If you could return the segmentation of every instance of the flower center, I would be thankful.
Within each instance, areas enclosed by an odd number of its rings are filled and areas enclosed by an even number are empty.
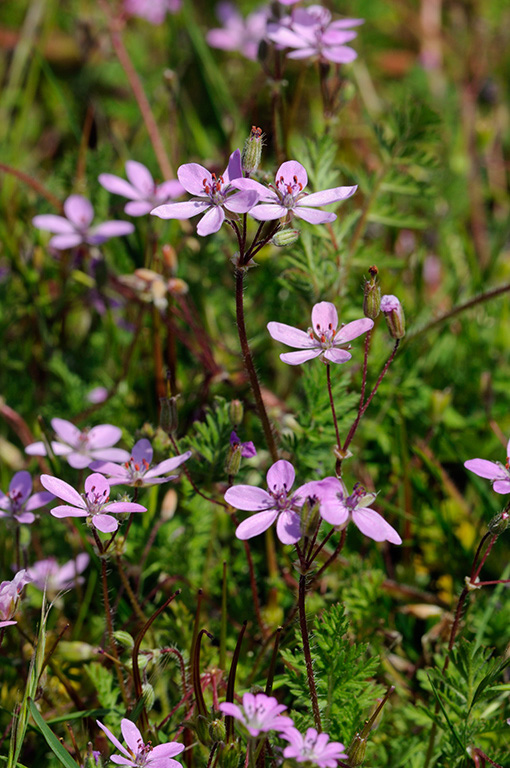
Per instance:
[[[303,196],[303,185],[298,180],[296,175],[294,175],[291,182],[287,181],[283,176],[276,180],[276,191],[283,207],[290,209],[295,208],[295,205],[299,198]]]
[[[11,511],[14,513],[18,512],[21,509],[22,505],[21,501],[22,495],[21,491],[15,490],[6,494],[11,499]]]
[[[143,478],[150,466],[149,462],[145,459],[142,459],[141,462],[136,462],[132,456],[129,461],[124,463],[124,467],[125,467],[129,474],[130,482],[141,485],[143,481]]]
[[[85,500],[89,514],[93,515],[100,514],[102,510],[108,501],[109,497],[108,491],[106,488],[101,492],[96,492],[96,486],[94,486],[86,493]]]
[[[303,743],[302,754],[310,757],[313,755],[317,739],[318,738],[310,735],[305,738]]]
[[[345,504],[350,510],[354,510],[357,506],[361,498],[366,495],[366,490],[360,483],[356,483],[353,488],[352,494],[345,500]]]
[[[330,323],[327,328],[323,327],[319,324],[316,325],[315,329],[311,328],[308,329],[308,334],[312,340],[316,337],[323,349],[331,349],[334,345],[334,340],[337,333],[337,329],[334,329],[332,324]]]
[[[203,186],[205,194],[208,195],[213,205],[220,206],[224,204],[228,187],[223,189],[224,181],[223,176],[216,177],[216,173],[211,173],[211,180],[210,184],[206,178],[203,179]]]
[[[275,502],[275,506],[278,510],[282,511],[290,508],[293,500],[288,498],[288,491],[287,486],[284,482],[281,486],[274,485],[272,491],[270,488],[269,491],[270,495],[274,498]]]

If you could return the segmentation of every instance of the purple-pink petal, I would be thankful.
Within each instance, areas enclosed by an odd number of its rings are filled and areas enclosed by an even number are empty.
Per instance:
[[[89,466],[90,469],[96,472],[100,472],[101,474],[112,475],[116,478],[127,479],[129,474],[125,467],[109,461],[93,461]],[[111,478],[109,479],[110,485],[112,485]]]
[[[243,521],[237,528],[235,534],[238,539],[242,540],[246,540],[258,535],[268,529],[272,524],[278,515],[278,511],[274,509],[270,509],[265,511],[256,513],[249,518]]]
[[[269,469],[266,476],[267,484],[270,492],[276,492],[277,493],[283,490],[287,492],[291,489],[295,479],[295,471],[293,465],[289,462],[285,460],[277,460]]]
[[[161,462],[146,473],[144,478],[149,478],[156,477],[174,470],[185,462],[191,455],[191,450],[185,453],[165,460]]]
[[[151,444],[149,440],[144,438],[138,441],[133,447],[131,452],[131,456],[136,464],[143,464],[144,461],[150,465],[152,461],[153,455],[153,450]]]
[[[211,173],[202,165],[195,163],[187,163],[180,166],[177,173],[179,181],[187,192],[193,195],[203,196],[205,194],[204,187],[204,179],[207,185],[211,185]]]
[[[30,474],[27,470],[16,472],[12,478],[9,485],[9,491],[11,495],[19,495],[18,504],[22,505],[26,500],[30,494],[32,489],[32,479]]]
[[[28,512],[38,509],[52,501],[55,497],[52,493],[46,492],[39,492],[32,495],[28,500],[25,506],[25,510]]]
[[[140,744],[144,743],[141,733],[135,723],[124,717],[121,721],[121,731],[124,739],[129,749],[131,749],[136,755],[140,750]]]
[[[53,477],[49,475],[43,474],[40,478],[40,482],[45,489],[59,498],[79,508],[86,509],[86,504],[84,500],[77,491],[64,481],[58,478]]]
[[[116,502],[111,502],[106,505],[105,511],[117,514],[122,513],[138,513],[147,511],[144,506],[134,502],[129,502],[120,501]]]
[[[189,201],[176,203],[165,204],[158,206],[151,211],[151,215],[166,219],[179,219],[179,220],[191,218],[203,212],[210,207],[210,200],[205,198],[201,200],[194,199]]]
[[[31,524],[35,521],[35,516],[32,512],[26,511],[21,512],[21,513],[13,515],[18,522],[22,524]]]
[[[310,208],[301,205],[299,200],[298,203],[293,209],[294,214],[299,218],[304,220],[309,223],[314,224],[330,223],[336,220],[336,214]]]
[[[506,475],[502,467],[494,462],[483,459],[476,458],[471,460],[466,461],[464,465],[467,469],[479,476],[491,480],[504,479]]]
[[[339,330],[335,337],[335,344],[342,344],[360,336],[373,328],[374,322],[368,318],[363,318],[350,322]]]
[[[86,468],[90,465],[91,461],[91,457],[87,454],[81,453],[76,451],[72,451],[66,455],[66,459],[70,466],[75,469],[82,469]]]
[[[120,742],[114,734],[104,725],[98,720],[96,720],[96,724],[101,728],[106,735],[108,739],[112,742],[114,746],[122,752],[125,756],[130,757],[130,756],[126,749]]]
[[[335,331],[338,326],[338,314],[335,305],[330,302],[323,301],[314,305],[311,315],[312,325],[313,330],[320,335],[321,333],[325,333],[328,331]]]
[[[285,363],[292,365],[297,365],[315,358],[322,354],[322,348],[314,349],[307,351],[299,351],[280,354],[280,359]]]
[[[244,214],[251,210],[255,206],[258,201],[258,194],[253,190],[242,190],[231,195],[227,198],[224,204],[225,208],[231,212]]]
[[[257,220],[262,221],[268,221],[286,217],[289,211],[286,207],[278,204],[267,204],[257,205],[250,210],[250,215]]]
[[[227,184],[231,181],[238,178],[242,178],[243,174],[242,172],[241,155],[240,150],[236,149],[230,156],[227,168],[224,173],[223,176],[225,184]]]
[[[100,224],[92,230],[90,232],[87,238],[88,242],[92,244],[99,244],[112,237],[128,235],[134,232],[135,228],[131,222],[123,221],[107,221]]]
[[[240,720],[244,722],[245,718],[240,707],[233,703],[229,702],[224,702],[219,705],[219,709],[224,714],[235,718]]]
[[[89,451],[90,457],[99,460],[105,461],[124,462],[129,461],[131,455],[126,450],[114,447],[108,448],[101,448]]]
[[[225,214],[222,207],[214,205],[204,215],[198,223],[197,228],[197,234],[201,236],[205,236],[216,233],[221,227],[225,218]]]
[[[86,478],[85,481],[84,486],[87,497],[91,495],[96,496],[102,496],[105,503],[108,498],[110,491],[110,487],[108,482],[104,476],[98,473],[93,473]]]
[[[50,510],[50,512],[53,516],[57,518],[76,517],[87,517],[89,513],[87,510],[65,505],[60,505]]]
[[[503,480],[496,480],[493,485],[493,490],[500,494],[506,494],[510,493],[510,479]]]
[[[131,200],[137,200],[139,197],[139,191],[136,189],[124,179],[115,175],[107,173],[101,173],[98,178],[99,183],[109,192],[122,196]]]
[[[164,182],[157,187],[156,192],[156,199],[161,200],[165,200],[169,198],[176,198],[184,194],[185,190],[182,184],[176,179],[172,179]]]
[[[299,514],[291,510],[285,510],[280,513],[277,522],[277,535],[279,539],[283,544],[287,545],[296,543],[301,537],[300,518]]]
[[[331,204],[348,198],[354,194],[357,189],[357,185],[353,186],[347,186],[328,189],[307,195],[298,201],[298,206],[317,206]]]
[[[331,348],[324,351],[323,355],[326,360],[333,363],[338,364],[342,364],[347,362],[353,357],[348,351],[340,349]]]
[[[92,525],[100,531],[104,533],[109,533],[113,532],[117,530],[119,525],[117,520],[107,514],[95,514],[92,518]]]
[[[236,508],[245,511],[257,511],[271,509],[274,505],[274,499],[266,490],[248,485],[236,485],[227,490],[224,497],[226,502]]]
[[[139,196],[147,196],[153,194],[155,186],[153,177],[149,170],[141,163],[132,160],[128,160],[125,165],[126,174],[130,183],[138,190],[140,194]]]
[[[52,427],[58,437],[65,443],[75,448],[77,448],[80,444],[81,430],[70,422],[60,418],[56,417],[51,420]]]
[[[83,234],[78,233],[72,234],[68,234],[54,235],[49,242],[49,246],[58,250],[64,250],[73,248],[85,242]]]
[[[71,223],[67,218],[53,214],[36,215],[32,220],[34,226],[42,230],[58,234],[67,234],[74,233],[75,229]]]
[[[170,758],[181,753],[185,749],[184,745],[177,742],[168,742],[170,743],[161,744],[153,748],[151,754],[151,758],[157,758],[158,760],[162,758]]]
[[[272,321],[267,324],[267,328],[272,338],[275,340],[300,349],[307,349],[317,347],[318,343],[315,338],[311,338],[309,334],[299,329],[286,324]]]
[[[302,189],[304,190],[308,183],[308,179],[306,170],[302,164],[294,160],[290,160],[281,164],[276,173],[275,179],[279,181],[282,176],[287,183],[294,183],[294,176],[297,180],[297,183],[301,185]]]
[[[352,511],[352,518],[354,523],[362,533],[376,541],[381,542],[385,540],[397,545],[402,543],[402,539],[394,528],[386,522],[383,517],[370,508],[357,508]]]
[[[135,217],[143,216],[149,213],[153,210],[154,206],[154,201],[131,201],[126,204],[124,208],[124,212],[128,215]]]
[[[93,219],[94,215],[93,207],[88,199],[80,195],[71,195],[65,200],[63,207],[66,216],[75,227],[80,230],[85,230],[89,226]]]
[[[122,430],[115,426],[108,424],[104,424],[93,427],[88,434],[88,444],[91,449],[110,447],[119,441],[122,436]]]
[[[335,63],[350,63],[356,59],[358,55],[355,50],[347,46],[340,46],[336,47],[324,47],[322,51],[323,57]]]

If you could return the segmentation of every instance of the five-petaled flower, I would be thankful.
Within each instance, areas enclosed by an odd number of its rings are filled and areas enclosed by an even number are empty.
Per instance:
[[[212,47],[230,51],[238,51],[248,59],[256,60],[260,43],[265,36],[268,16],[268,8],[262,8],[254,11],[244,18],[234,4],[229,2],[221,2],[216,7],[216,14],[224,27],[208,30],[206,37],[207,43]]]
[[[470,471],[483,478],[488,479],[492,482],[493,490],[500,494],[505,494],[510,493],[510,438],[506,450],[507,458],[505,466],[499,462],[493,462],[488,460],[476,458],[466,461],[463,465]]]
[[[197,163],[188,163],[180,166],[178,170],[178,178],[185,189],[194,196],[190,201],[161,205],[152,210],[151,214],[164,219],[187,219],[199,214],[204,214],[197,226],[197,232],[201,237],[218,232],[226,217],[237,219],[237,215],[246,213],[257,203],[258,195],[254,190],[241,188],[237,189],[232,183],[237,179],[242,181],[241,155],[239,149],[231,154],[227,168],[222,176],[218,176]]]
[[[287,709],[285,705],[279,705],[276,698],[262,694],[244,693],[242,707],[229,702],[221,703],[218,708],[226,715],[241,721],[252,737],[256,737],[263,733],[273,730],[280,732],[292,726],[293,722],[291,718],[284,716],[280,713]]]
[[[60,441],[51,441],[51,447],[55,455],[65,457],[72,468],[79,469],[87,468],[93,460],[112,461],[127,461],[130,457],[129,453],[123,449],[111,447],[119,441],[122,435],[121,429],[113,425],[105,424],[81,430],[70,422],[60,418],[53,418],[50,423]],[[26,446],[25,451],[30,455],[46,455],[46,446],[40,441]]]
[[[18,606],[23,588],[30,580],[27,575],[26,570],[19,570],[12,581],[4,581],[0,583],[0,628],[13,625],[17,623],[13,618]]]
[[[351,354],[342,347],[355,338],[371,329],[374,324],[372,320],[367,318],[356,320],[338,328],[338,316],[335,306],[329,302],[320,302],[313,307],[311,316],[312,326],[305,332],[289,325],[277,322],[271,322],[266,325],[272,338],[303,351],[284,353],[279,356],[282,361],[291,365],[297,365],[320,356],[327,363],[344,363],[351,359]]]
[[[265,531],[277,519],[277,536],[283,544],[294,544],[301,538],[300,521],[300,515],[295,509],[303,504],[303,500],[300,495],[300,488],[292,495],[290,491],[295,479],[295,470],[290,462],[283,460],[279,460],[269,468],[266,477],[269,490],[247,485],[239,485],[229,488],[225,494],[225,500],[232,506],[243,511],[254,511],[258,512],[242,522],[236,529],[236,537],[242,540],[251,538]]]
[[[135,487],[146,486],[165,483],[177,477],[177,475],[167,475],[166,473],[171,472],[185,462],[191,455],[191,451],[162,461],[151,468],[151,464],[153,456],[153,450],[149,440],[144,438],[138,441],[133,447],[129,460],[120,465],[110,462],[93,462],[90,468],[109,476],[109,482],[110,486],[122,484]]]
[[[98,473],[93,473],[85,479],[85,492],[82,496],[71,486],[63,480],[47,475],[41,475],[41,485],[68,504],[55,507],[50,511],[53,516],[58,518],[75,517],[87,517],[95,528],[102,532],[109,533],[117,530],[118,522],[111,514],[131,513],[147,511],[145,507],[137,503],[120,501],[116,502],[109,502],[110,485],[104,476]]]
[[[170,742],[153,747],[150,742],[144,743],[141,733],[135,724],[124,717],[121,721],[121,732],[128,748],[123,746],[110,730],[97,719],[96,724],[103,730],[107,737],[123,755],[113,754],[110,759],[115,764],[127,766],[131,768],[182,768],[181,763],[173,758],[184,750],[184,745],[177,742]]]
[[[355,50],[345,44],[355,38],[358,34],[348,28],[364,23],[362,19],[345,19],[332,21],[332,16],[329,10],[319,5],[312,5],[305,9],[301,8],[295,10],[289,23],[286,19],[279,23],[268,23],[267,37],[273,42],[283,47],[291,49],[287,56],[293,59],[318,58],[322,61],[328,61],[338,64],[349,63],[358,57]]]
[[[52,557],[38,561],[27,569],[27,574],[33,586],[42,591],[45,590],[52,596],[58,592],[72,587],[76,584],[83,583],[84,579],[79,575],[85,570],[89,563],[90,557],[87,553],[83,552],[78,554],[76,558],[69,561],[62,566],[59,565],[56,559]]]
[[[338,202],[352,196],[356,190],[357,186],[336,187],[309,194],[305,192],[308,181],[307,173],[304,167],[297,161],[285,161],[278,169],[275,179],[275,184],[267,187],[252,179],[239,179],[235,184],[239,189],[252,190],[258,194],[260,203],[249,211],[250,216],[260,221],[283,219],[287,223],[295,216],[313,224],[331,223],[337,218],[336,214],[315,209],[316,207]]]
[[[19,523],[26,524],[30,524],[34,522],[35,518],[33,511],[47,504],[54,499],[54,495],[45,491],[31,495],[32,487],[32,479],[28,471],[23,470],[15,473],[11,480],[7,495],[0,491],[0,518],[13,518]]]
[[[129,215],[137,217],[147,214],[156,206],[167,202],[182,195],[185,190],[179,181],[174,179],[166,181],[159,185],[155,183],[151,173],[144,165],[136,161],[128,160],[125,165],[126,174],[129,181],[115,175],[107,173],[100,174],[98,178],[101,185],[110,192],[124,197],[130,200],[124,207],[124,212]]]
[[[402,544],[401,538],[395,529],[379,514],[370,507],[376,498],[377,494],[368,492],[357,482],[354,486],[352,494],[348,495],[347,491],[343,482],[335,477],[328,477],[323,480],[310,482],[300,489],[301,494],[311,495],[320,501],[320,515],[327,522],[340,529],[345,528],[351,519],[363,534],[379,542],[388,541],[394,544]]]
[[[284,731],[281,735],[282,738],[289,742],[290,746],[286,747],[283,752],[284,758],[296,760],[298,762],[308,762],[319,766],[319,768],[335,768],[339,759],[346,759],[347,755],[343,744],[339,742],[330,742],[328,734],[322,733],[319,734],[315,728],[309,728],[303,736],[296,728],[292,727]]]
[[[32,221],[35,227],[56,234],[49,241],[50,246],[59,250],[65,250],[82,244],[101,245],[112,237],[127,235],[134,231],[134,226],[131,222],[121,221],[108,221],[91,228],[91,224],[94,216],[93,207],[88,199],[80,195],[70,195],[63,204],[65,217],[53,214],[44,214],[35,216]]]

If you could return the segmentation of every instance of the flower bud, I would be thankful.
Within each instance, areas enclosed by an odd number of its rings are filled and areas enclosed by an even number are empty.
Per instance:
[[[127,649],[132,649],[134,646],[134,640],[132,636],[127,632],[122,630],[114,631],[114,637],[117,643],[118,643]]]
[[[153,686],[148,682],[142,684],[142,697],[144,706],[147,712],[151,711],[154,705],[155,701],[155,694]]]
[[[391,337],[398,340],[405,336],[405,317],[403,309],[398,298],[393,295],[386,295],[382,297],[380,304],[380,309],[385,315],[386,320]]]
[[[242,445],[239,443],[235,443],[230,445],[226,460],[224,469],[228,476],[235,476],[239,471],[241,462],[242,450]]]
[[[491,534],[501,534],[506,531],[510,523],[510,515],[507,507],[504,511],[494,516],[488,524],[488,529]]]
[[[170,244],[166,244],[162,246],[162,257],[163,263],[165,267],[172,276],[175,276],[178,266],[178,260],[176,251],[174,247]]]
[[[367,738],[363,738],[359,733],[356,733],[347,751],[348,757],[348,763],[352,768],[356,768],[364,762],[367,743]]]
[[[377,267],[373,266],[369,268],[370,280],[365,279],[364,286],[364,291],[363,310],[365,317],[375,320],[379,316],[381,301],[381,292],[379,284],[377,282],[377,275],[378,271]]]
[[[246,140],[242,151],[241,160],[243,172],[248,175],[256,171],[260,164],[263,142],[263,136],[262,129],[255,126],[252,126],[249,137]]]
[[[82,768],[103,768],[103,764],[100,751],[93,750],[92,746],[92,742],[89,742],[87,746],[87,753],[84,760]]]
[[[209,730],[209,723],[206,717],[202,715],[197,715],[195,719],[192,724],[192,726],[196,734],[199,741],[206,746],[210,747],[213,742],[212,742]]]
[[[312,537],[315,531],[320,518],[319,512],[320,508],[320,501],[315,497],[311,496],[306,499],[301,511],[301,529],[304,537]]]
[[[293,244],[299,239],[300,231],[296,229],[285,229],[275,233],[271,239],[272,244],[278,247],[283,247],[288,246]]]
[[[226,735],[226,729],[223,720],[219,719],[215,719],[210,723],[209,728],[209,733],[211,738],[213,742],[224,742]]]
[[[220,768],[237,768],[240,761],[240,749],[238,741],[225,744],[221,747],[219,759],[219,764]]]
[[[244,410],[242,402],[238,399],[234,399],[229,403],[228,410],[229,417],[231,422],[234,426],[238,426],[243,421]]]
[[[176,433],[178,426],[178,418],[176,400],[177,402],[177,397],[160,397],[160,417],[159,422],[160,426],[167,434],[172,435]]]

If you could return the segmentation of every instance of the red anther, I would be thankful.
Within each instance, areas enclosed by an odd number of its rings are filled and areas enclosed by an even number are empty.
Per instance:
[[[320,339],[321,343],[325,343],[326,342],[326,338],[324,334],[321,334],[321,335]]]
[[[294,174],[293,179],[295,184],[299,183],[298,182],[297,176],[295,175]]]
[[[299,190],[301,191],[303,190],[303,186],[300,182],[298,185],[299,186]]]
[[[207,179],[205,178],[204,177],[202,184],[203,182],[203,186],[205,187],[207,183]]]
[[[287,190],[288,194],[292,194],[293,189],[291,184],[287,184]]]
[[[510,470],[510,457],[508,457],[505,466],[507,470]]]
[[[140,465],[138,464],[134,464],[135,471],[137,471],[137,473],[140,469]]]
[[[210,192],[210,188],[208,184],[205,184],[204,188],[204,192],[205,190],[206,194],[209,194]]]
[[[216,175],[215,173],[211,173],[211,177],[213,181],[216,181]]]
[[[124,463],[124,467],[127,469],[129,469],[130,463],[129,461],[128,461]]]
[[[143,459],[142,462],[144,466],[144,467],[147,471],[149,467],[150,466],[148,461],[145,459]]]
[[[310,330],[309,335],[312,340],[313,340],[314,337],[313,332],[314,331]]]

